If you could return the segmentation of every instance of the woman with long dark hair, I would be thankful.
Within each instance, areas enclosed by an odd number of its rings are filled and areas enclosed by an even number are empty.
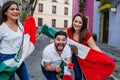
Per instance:
[[[72,26],[68,28],[67,29],[66,31],[68,35],[68,37],[76,42],[77,42],[84,45],[99,51],[101,51],[97,45],[96,44],[90,32],[87,27],[87,24],[86,19],[84,15],[77,13],[79,14],[76,14],[73,18],[72,22]],[[75,76],[75,80],[83,80],[83,77],[85,80],[84,74],[83,74],[81,69],[77,61],[76,55],[75,55],[77,51],[75,47],[76,46],[71,46],[73,53],[72,58],[72,62],[75,64],[74,69]]]
[[[0,14],[0,63],[1,63],[6,60],[13,58],[14,58],[14,57],[18,51],[22,43],[23,31],[24,31],[23,28],[22,24],[18,21],[19,15],[19,7],[17,3],[13,1],[9,1],[5,3],[4,3],[1,9]],[[20,78],[20,80],[29,80],[28,74],[25,63],[23,62],[16,72]],[[15,76],[13,74],[9,80],[15,80]]]

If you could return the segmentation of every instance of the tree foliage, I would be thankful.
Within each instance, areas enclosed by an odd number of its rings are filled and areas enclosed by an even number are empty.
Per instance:
[[[86,0],[80,0],[79,3],[79,12],[84,14],[84,12],[86,5]]]
[[[21,7],[21,13],[20,18],[21,16],[21,21],[23,22],[25,18],[29,16],[34,14],[35,9],[37,2],[37,0],[22,0]]]

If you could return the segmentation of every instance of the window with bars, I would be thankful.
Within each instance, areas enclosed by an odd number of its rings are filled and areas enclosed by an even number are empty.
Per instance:
[[[43,12],[43,4],[39,3],[38,6],[38,12]]]
[[[64,9],[64,15],[68,15],[68,8],[66,6]]]
[[[38,18],[38,26],[42,26],[43,22],[43,18]]]
[[[65,28],[68,27],[68,20],[64,20],[64,26]]]
[[[56,14],[56,6],[52,6],[52,13],[55,14]]]
[[[63,3],[68,4],[68,0],[64,0],[66,1]]]
[[[52,0],[52,2],[57,2],[57,0]]]
[[[56,19],[52,19],[52,27],[56,27]]]

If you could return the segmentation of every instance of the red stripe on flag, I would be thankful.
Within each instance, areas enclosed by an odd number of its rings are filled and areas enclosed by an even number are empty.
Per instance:
[[[25,19],[24,24],[24,34],[29,34],[30,36],[30,40],[34,45],[36,41],[36,26],[35,21],[33,16],[29,16],[29,17]]]
[[[64,75],[62,80],[72,80],[72,76],[70,75]]]
[[[92,49],[89,50],[91,51],[89,51],[87,56],[84,60],[77,56],[77,61],[78,59],[79,65],[80,65],[83,72],[86,78],[86,80],[102,80],[111,75],[114,69],[115,69],[115,65],[113,60],[109,57],[103,53],[97,51]]]

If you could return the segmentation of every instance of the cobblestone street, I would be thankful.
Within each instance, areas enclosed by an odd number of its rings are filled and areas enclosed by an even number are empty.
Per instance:
[[[113,59],[115,62],[116,66],[115,70],[112,75],[113,76],[107,79],[107,80],[120,80],[120,48],[119,48],[112,46],[109,45],[109,46],[106,44],[97,43],[97,44],[101,49],[104,53],[106,53],[109,57],[113,58]],[[113,79],[113,78],[114,78],[115,79]]]

